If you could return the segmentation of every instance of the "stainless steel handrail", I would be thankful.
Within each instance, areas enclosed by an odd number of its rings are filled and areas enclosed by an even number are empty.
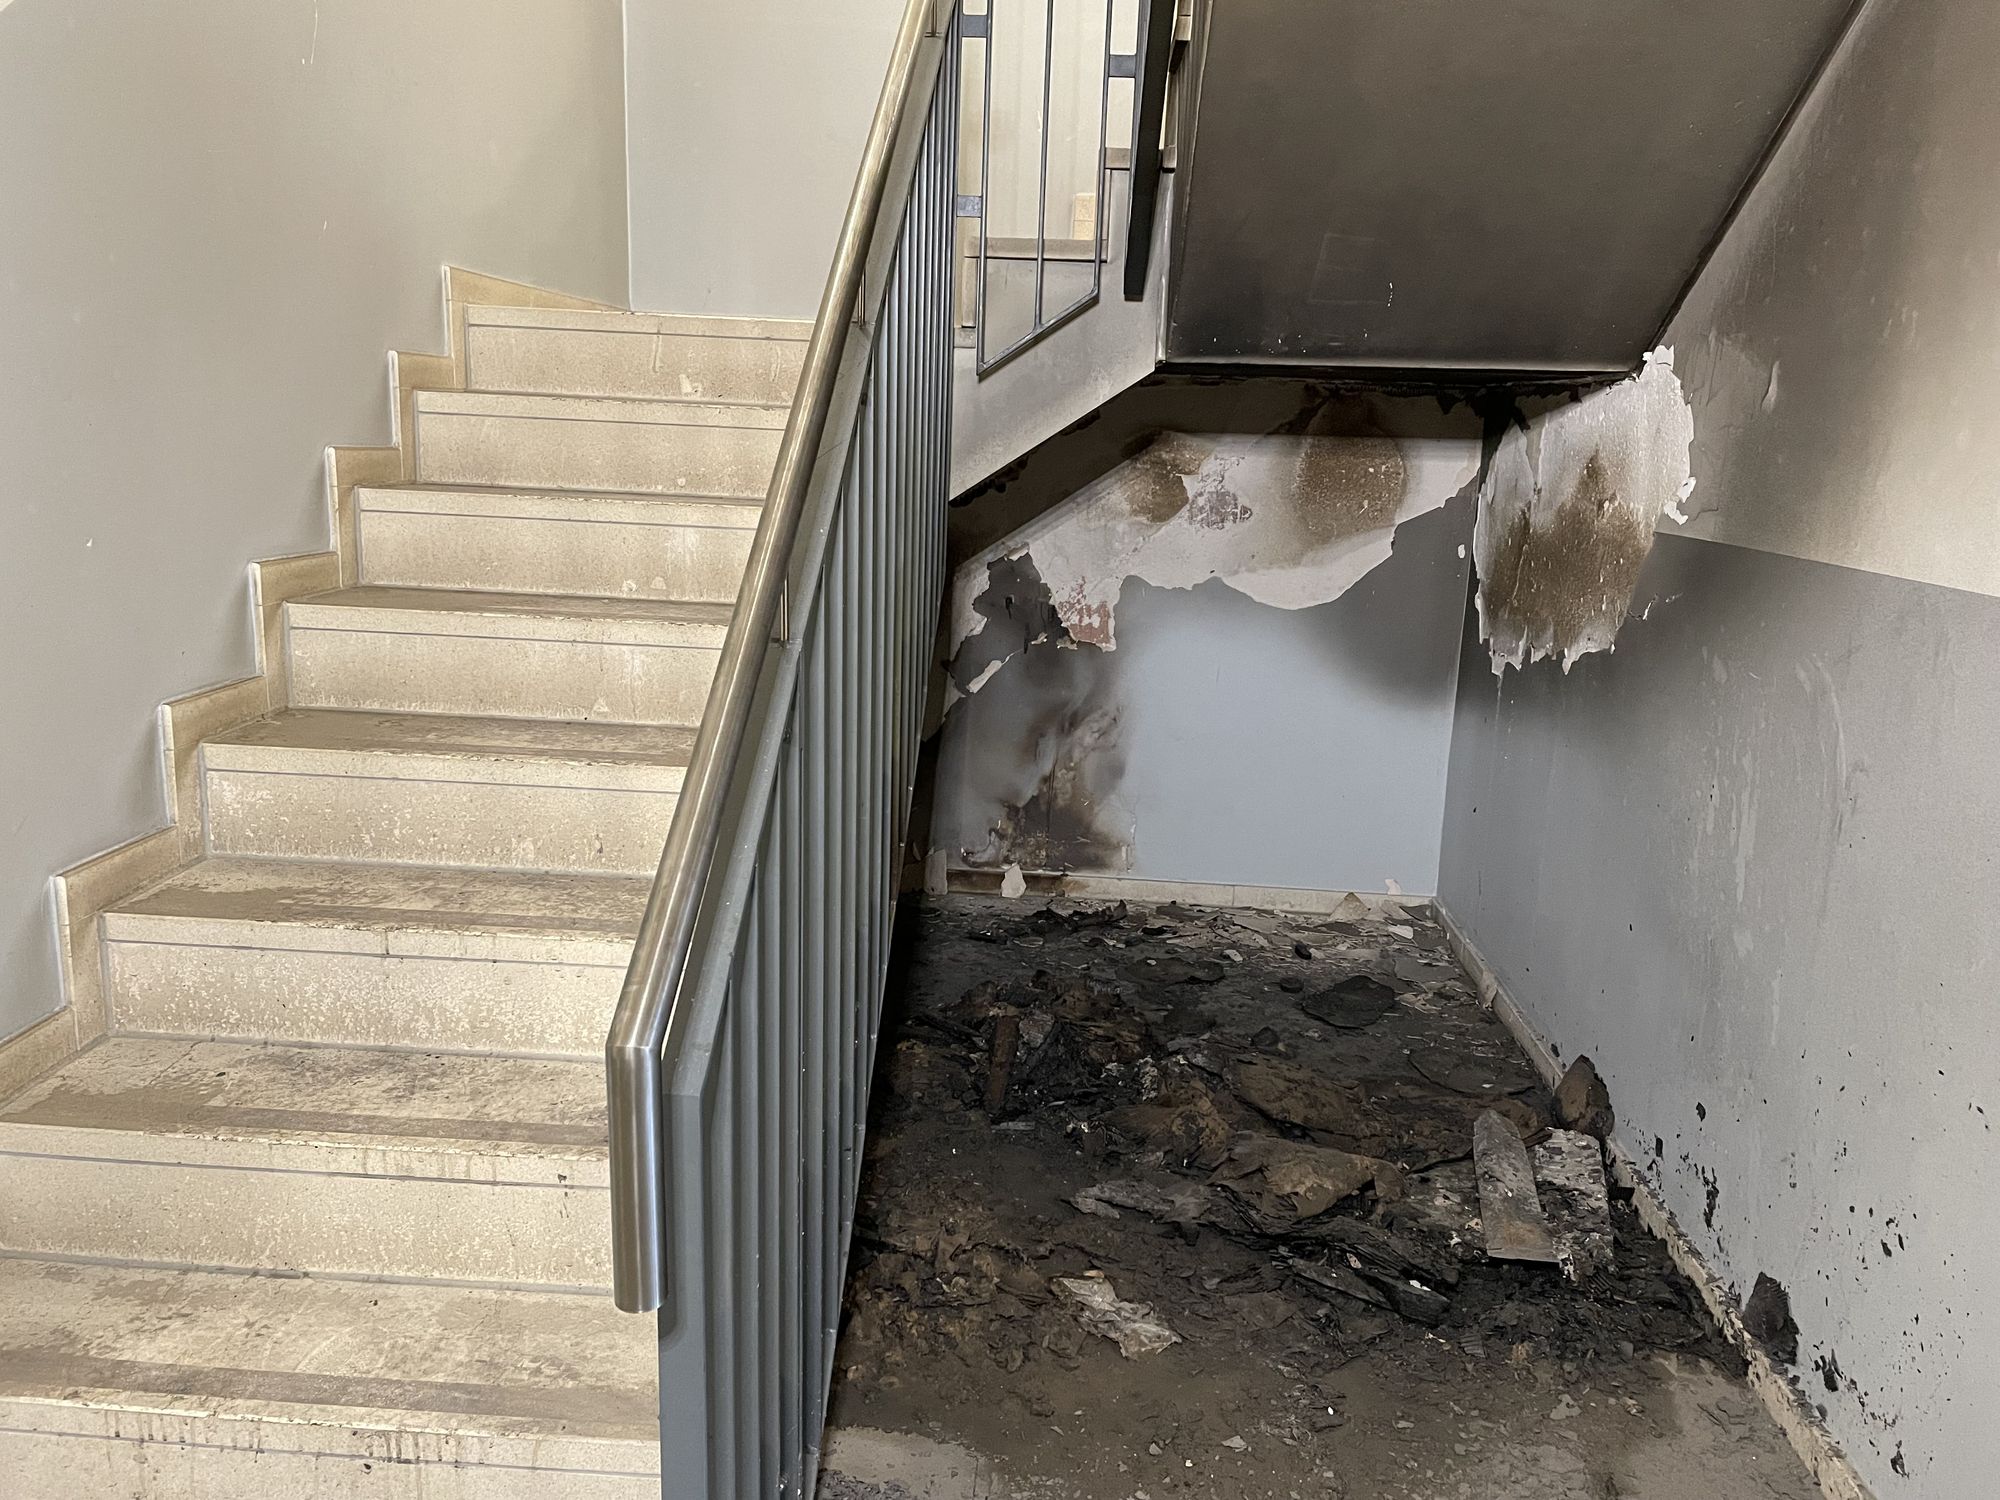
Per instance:
[[[764,665],[783,632],[786,586],[849,337],[861,309],[868,256],[904,133],[924,126],[923,108],[911,108],[912,98],[930,99],[919,72],[926,38],[940,37],[955,0],[908,0],[862,157],[739,595],[606,1044],[615,1301],[621,1309],[640,1313],[662,1307],[667,1295],[663,1087],[665,1052],[674,1033],[706,892],[712,876]]]

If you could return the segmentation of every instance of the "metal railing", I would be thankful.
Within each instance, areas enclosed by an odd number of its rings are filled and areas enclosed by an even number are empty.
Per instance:
[[[1154,224],[1164,161],[1162,133],[1165,124],[1168,90],[1178,39],[1181,0],[1142,0],[1137,58],[1137,91],[1133,122],[1131,190],[1122,293],[1127,301],[1143,300],[1147,288]]]
[[[668,1495],[724,1497],[810,1494],[832,1360],[872,1063],[943,568],[950,434],[951,284],[958,91],[939,80],[956,51],[956,0],[908,0],[738,600],[607,1044],[615,1294],[621,1309],[660,1310],[663,1474]]]
[[[1108,238],[1110,154],[1106,150],[1113,82],[1135,77],[1136,58],[1111,50],[1117,1],[1092,0],[971,0],[961,23],[962,40],[975,59],[964,66],[966,92],[975,94],[978,116],[977,191],[960,191],[958,213],[974,222],[972,316],[976,372],[985,377],[1098,303]],[[1061,117],[1074,132],[1088,128],[1087,222],[1071,220],[1052,233],[1051,194],[1077,185],[1073,172],[1052,162]],[[1066,69],[1088,57],[1095,106],[1078,117],[1074,97],[1058,112],[1055,91],[1059,52]],[[1003,97],[996,90],[995,52],[1008,44],[1018,51],[1015,84],[1029,86],[1029,98]],[[996,143],[994,129],[997,114],[1013,124]],[[1032,192],[1033,212],[1022,219],[1018,198]],[[1062,268],[1063,289],[1050,286],[1051,266]],[[1025,66],[1038,39],[1040,67]],[[1090,47],[1069,32],[1089,31]],[[1082,141],[1063,141],[1073,155]]]

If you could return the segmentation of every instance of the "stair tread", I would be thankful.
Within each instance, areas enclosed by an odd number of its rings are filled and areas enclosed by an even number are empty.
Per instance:
[[[686,397],[547,394],[469,389],[460,391],[416,391],[417,416],[497,417],[524,420],[571,421],[783,430],[787,424],[793,403]]]
[[[587,1294],[153,1269],[17,1258],[0,1260],[0,1394],[11,1427],[117,1436],[143,1411],[148,1433],[159,1441],[254,1442],[260,1451],[378,1454],[392,1461],[513,1463],[537,1469],[598,1468],[634,1473],[657,1472],[656,1342],[652,1320],[619,1314],[609,1298]],[[262,1423],[256,1438],[226,1437],[227,1426],[247,1420]],[[413,1443],[410,1434],[436,1434],[432,1442]]]
[[[718,638],[733,616],[732,604],[578,595],[556,595],[440,589],[361,584],[291,601],[286,606],[295,620],[310,621],[327,611],[389,611],[446,617],[470,615],[542,620],[580,620],[596,622],[686,626],[715,632]]]
[[[467,325],[626,333],[650,333],[769,340],[804,343],[810,339],[814,326],[810,320],[769,319],[612,310],[543,308],[476,304],[466,306]]]
[[[683,772],[691,756],[696,731],[688,727],[340,709],[289,708],[203,741],[205,764],[211,769],[240,769],[298,762],[277,757],[273,752],[300,752],[320,755],[467,759],[488,762],[655,768]],[[677,786],[678,774],[666,779]]]
[[[315,926],[336,929],[475,932],[498,935],[628,942],[635,936],[651,883],[637,876],[212,856],[199,860],[136,897],[115,904],[105,915],[108,935],[130,934],[139,926],[131,918]]]
[[[564,1167],[563,1183],[602,1187],[605,1150],[603,1069],[595,1061],[246,1042],[114,1034],[76,1056],[0,1108],[0,1149],[212,1166],[339,1171],[372,1175],[440,1174],[484,1180],[548,1179],[536,1162]],[[440,1165],[438,1157],[470,1155],[487,1159],[475,1167]]]

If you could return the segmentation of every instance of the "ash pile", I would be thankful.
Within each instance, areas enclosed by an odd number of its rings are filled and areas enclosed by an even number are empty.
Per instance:
[[[1359,1358],[1447,1353],[1452,1359],[1557,1362],[1568,1372],[1672,1349],[1735,1364],[1695,1294],[1604,1174],[1611,1101],[1584,1059],[1550,1091],[1451,959],[1441,930],[1421,906],[1353,897],[1329,916],[950,897],[928,903],[913,977],[886,1058],[858,1214],[843,1363],[885,1379],[946,1353],[970,1370],[1010,1374],[1038,1361],[1152,1360],[1177,1347],[1277,1367],[1306,1382]],[[1316,1430],[1343,1418],[1308,1400],[1301,1420]]]

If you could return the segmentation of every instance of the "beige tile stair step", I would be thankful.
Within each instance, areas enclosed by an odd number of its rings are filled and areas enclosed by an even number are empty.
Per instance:
[[[403,486],[355,490],[360,548],[360,580],[367,584],[720,602],[733,601],[738,593],[762,501],[727,498],[440,486]]]
[[[595,1062],[112,1036],[0,1108],[0,1251],[160,1264],[609,1289],[609,1219],[601,1068]]]
[[[791,401],[812,329],[810,322],[656,314],[473,306],[466,313],[467,385],[484,391],[679,398],[770,403]]]
[[[730,606],[714,603],[359,586],[289,602],[284,606],[292,701],[299,706],[590,721],[691,725],[699,722],[731,613]]]
[[[586,1057],[598,1056],[651,882],[647,878],[210,857],[106,913],[103,918],[106,980],[117,1030],[198,1037]]]
[[[216,854],[648,875],[656,869],[692,747],[693,732],[686,727],[294,708],[205,741],[200,750],[209,849]]]
[[[789,408],[788,403],[743,403],[531,395],[471,391],[416,393],[417,478],[423,482],[523,488],[713,495],[760,498],[766,493]]]
[[[659,1493],[654,1320],[618,1314],[607,1296],[262,1276],[0,1259],[0,1471],[8,1500],[229,1500],[656,1500]]]

